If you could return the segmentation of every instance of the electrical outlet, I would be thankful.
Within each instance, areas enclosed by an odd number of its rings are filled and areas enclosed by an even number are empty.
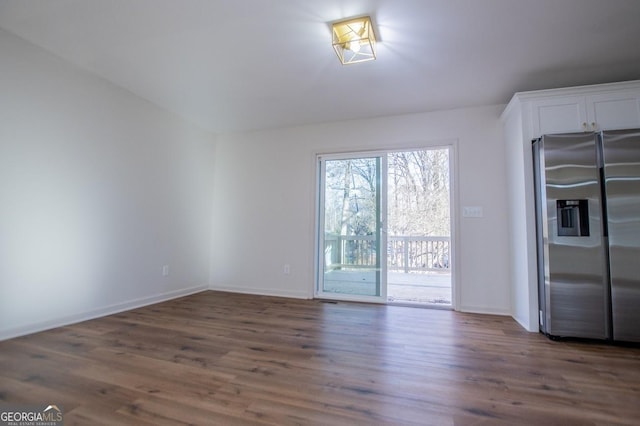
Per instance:
[[[289,264],[285,264],[283,267],[283,272],[285,275],[289,275],[291,271],[290,270],[290,266]]]
[[[162,270],[162,275],[166,277],[167,276],[169,276],[169,265],[163,265]]]

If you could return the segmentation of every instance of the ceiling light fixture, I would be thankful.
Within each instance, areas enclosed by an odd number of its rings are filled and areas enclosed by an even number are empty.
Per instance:
[[[333,46],[342,64],[349,64],[373,60],[376,59],[375,44],[376,42],[370,17],[366,16],[332,23]]]

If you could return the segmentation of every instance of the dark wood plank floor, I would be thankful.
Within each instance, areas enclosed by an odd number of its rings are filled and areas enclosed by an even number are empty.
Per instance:
[[[527,333],[510,318],[401,307],[284,299],[210,291],[152,306],[15,339],[0,342],[0,402],[35,404],[57,404],[64,407],[66,425],[81,424],[294,424],[547,425],[637,425],[640,420],[640,349],[579,342],[553,342],[538,334]]]

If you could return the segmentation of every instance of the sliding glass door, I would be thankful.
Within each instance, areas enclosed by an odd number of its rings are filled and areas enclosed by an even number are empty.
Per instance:
[[[386,155],[360,155],[343,155],[320,156],[318,169],[320,185],[318,222],[319,226],[318,239],[318,274],[316,296],[329,299],[354,300],[380,302],[386,302],[386,254],[382,250],[387,245],[384,229],[386,186]]]
[[[452,168],[452,146],[436,146],[414,150],[318,156],[319,190],[316,298],[367,301],[385,303],[428,305],[434,307],[453,307],[453,282],[452,275],[453,259],[451,174]]]

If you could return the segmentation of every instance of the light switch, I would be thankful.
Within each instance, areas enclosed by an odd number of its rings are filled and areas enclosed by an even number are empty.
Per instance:
[[[474,218],[478,218],[483,217],[483,208],[480,206],[467,206],[463,207],[463,217]]]

